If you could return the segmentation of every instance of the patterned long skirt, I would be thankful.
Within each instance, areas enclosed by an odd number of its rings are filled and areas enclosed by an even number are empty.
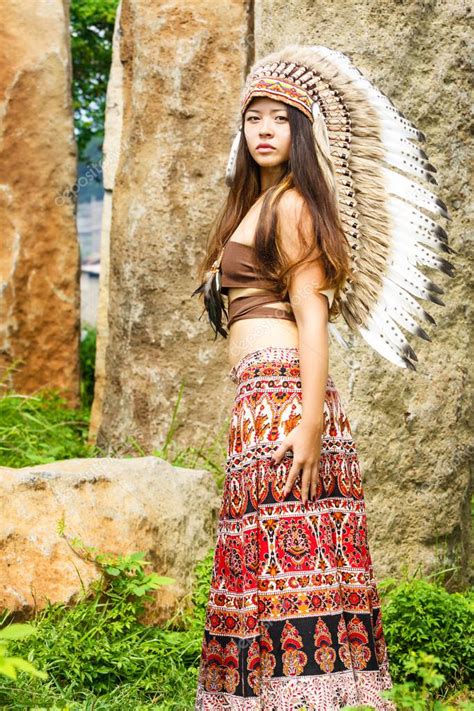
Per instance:
[[[217,542],[205,625],[195,709],[199,710],[330,711],[349,706],[365,705],[385,711],[396,709],[393,703],[384,699],[379,692],[392,687],[378,595],[367,538],[367,521],[358,457],[350,426],[331,375],[327,383],[317,499],[303,506],[299,479],[285,500],[282,493],[294,456],[290,449],[277,466],[270,463],[270,456],[301,419],[302,396],[298,348],[267,347],[244,356],[228,373],[236,386],[230,426],[223,496],[217,530]]]

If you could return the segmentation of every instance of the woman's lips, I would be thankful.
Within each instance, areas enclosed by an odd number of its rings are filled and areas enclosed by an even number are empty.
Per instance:
[[[270,152],[276,149],[272,148],[274,147],[264,146],[260,146],[255,149],[259,152]]]

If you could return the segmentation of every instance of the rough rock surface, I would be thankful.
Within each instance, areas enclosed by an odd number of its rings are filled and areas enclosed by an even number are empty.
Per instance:
[[[245,49],[246,15],[244,2],[229,2],[224,13],[221,4],[173,2],[159,5],[145,0],[124,0],[121,7],[119,52],[123,70],[123,118],[120,153],[114,185],[111,227],[108,311],[108,331],[102,413],[95,411],[94,428],[98,428],[97,443],[115,455],[126,450],[131,436],[148,452],[164,443],[182,382],[185,386],[178,412],[178,426],[173,438],[182,446],[199,446],[228,413],[231,381],[218,374],[226,360],[224,345],[213,341],[197,298],[190,299],[196,284],[195,267],[203,255],[208,230],[224,195],[222,188],[229,144],[234,131],[239,93],[245,70]],[[212,399],[213,422],[203,410]],[[227,395],[215,397],[221,388]]]
[[[175,582],[154,592],[156,602],[148,608],[146,622],[157,623],[171,615],[182,596],[190,591],[195,562],[205,556],[215,537],[215,521],[219,504],[214,478],[208,472],[175,467],[156,457],[125,459],[100,458],[67,460],[20,469],[0,468],[0,609],[8,609],[29,618],[35,610],[44,608],[46,600],[71,602],[81,590],[81,579],[86,587],[100,573],[94,564],[76,554],[70,544],[74,538],[103,552],[123,555],[143,551],[154,572],[174,578]],[[64,536],[57,530],[64,526]]]
[[[112,63],[109,76],[106,99],[105,128],[102,169],[104,193],[102,212],[100,252],[100,290],[97,319],[97,326],[94,397],[91,414],[89,430],[89,443],[95,442],[102,412],[105,378],[105,357],[108,340],[109,273],[110,259],[110,239],[114,183],[119,159],[123,116],[123,68],[120,59],[120,27],[121,1],[117,8],[113,39]]]
[[[71,96],[71,64],[69,44],[69,3],[61,0],[39,0],[34,5],[34,12],[26,12],[24,3],[17,1],[2,4],[2,20],[0,30],[0,367],[0,380],[18,392],[31,393],[44,386],[59,388],[73,407],[79,403],[79,364],[78,355],[80,331],[79,250],[75,220],[75,200],[71,192],[76,180],[76,155]]]
[[[448,227],[458,269],[455,279],[437,277],[437,282],[446,289],[445,308],[434,306],[429,309],[437,321],[432,344],[415,339],[419,365],[417,374],[400,370],[375,354],[360,338],[350,353],[331,346],[331,371],[345,402],[361,457],[373,558],[378,575],[457,566],[451,584],[464,585],[468,575],[470,475],[470,386],[467,367],[472,310],[469,302],[468,175],[468,53],[467,5],[459,0],[449,4],[384,2],[284,2],[280,0],[226,3],[226,10],[200,2],[159,6],[144,0],[128,0],[123,4],[120,55],[124,70],[124,123],[119,164],[114,190],[111,240],[109,334],[99,443],[112,449],[133,435],[147,451],[162,444],[168,414],[177,399],[178,380],[186,380],[180,410],[181,422],[174,436],[184,445],[197,444],[205,433],[217,431],[225,420],[233,396],[223,343],[213,341],[206,321],[197,322],[198,306],[188,297],[195,286],[194,269],[202,252],[205,236],[225,193],[224,170],[238,113],[244,69],[254,58],[290,42],[325,44],[349,53],[355,62],[427,136],[426,150],[438,169],[440,192],[454,219]]]

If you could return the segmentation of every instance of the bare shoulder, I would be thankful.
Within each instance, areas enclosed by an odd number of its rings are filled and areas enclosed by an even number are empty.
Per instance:
[[[313,225],[311,214],[303,197],[295,188],[291,188],[283,193],[278,203],[277,209],[279,228],[279,235],[281,246],[288,256],[294,260],[298,259],[302,251],[306,252],[314,238]]]
[[[306,207],[306,203],[303,197],[296,188],[290,188],[284,192],[279,201],[277,209],[282,218],[284,217],[288,219],[298,219]]]

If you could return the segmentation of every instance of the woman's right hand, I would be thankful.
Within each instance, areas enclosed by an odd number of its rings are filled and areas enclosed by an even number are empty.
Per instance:
[[[315,500],[319,479],[319,470],[323,429],[323,422],[317,423],[311,426],[302,421],[292,429],[272,455],[271,460],[276,464],[280,463],[287,450],[293,450],[293,460],[283,492],[284,498],[290,493],[297,478],[302,470],[301,489],[302,502],[306,507],[308,499]]]

